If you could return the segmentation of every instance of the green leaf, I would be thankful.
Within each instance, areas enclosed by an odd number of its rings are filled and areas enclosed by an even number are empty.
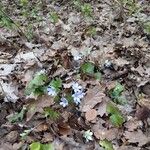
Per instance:
[[[94,26],[90,26],[87,31],[86,34],[89,36],[95,36],[97,32],[96,33],[96,28]]]
[[[117,83],[115,87],[111,93],[111,97],[114,98],[118,97],[119,96],[120,96],[124,89],[124,87],[119,83]]]
[[[30,81],[25,90],[25,94],[28,95],[30,95],[32,92],[33,94],[38,96],[43,94],[44,92],[44,87],[43,87],[46,82],[47,82],[48,78],[46,74],[41,73],[37,73],[33,79],[33,80]]]
[[[59,18],[58,14],[56,12],[52,12],[50,15],[50,19],[52,23],[56,24],[58,22]]]
[[[11,19],[2,12],[0,10],[0,27],[4,27],[9,29],[13,29],[15,26]]]
[[[81,5],[82,5],[80,0],[76,0],[73,2],[77,9],[81,9]]]
[[[30,150],[42,150],[41,147],[41,143],[39,142],[35,142],[30,145]]]
[[[42,150],[54,150],[54,148],[52,144],[42,144]]]
[[[120,113],[119,109],[112,103],[111,102],[107,104],[106,110],[108,114],[116,114]]]
[[[57,79],[53,79],[50,83],[50,87],[51,86],[55,88],[58,93],[59,91],[62,86],[62,80],[58,78],[55,78]]]
[[[150,34],[150,21],[149,21],[145,23],[144,24],[144,31],[146,34]]]
[[[20,4],[23,6],[26,6],[28,4],[28,0],[20,0]]]
[[[121,95],[124,90],[124,85],[123,87],[120,83],[116,83],[116,84],[115,88],[109,91],[110,96],[115,103],[118,103],[123,105],[127,103],[126,99],[124,98],[126,97],[121,96]]]
[[[94,64],[90,62],[87,62],[81,65],[81,69],[82,73],[86,74],[90,74],[93,75],[94,73],[94,68],[95,68]]]
[[[103,141],[102,139],[99,143],[101,147],[102,146],[105,150],[114,150],[112,143],[106,139],[105,139]]]
[[[52,144],[42,144],[39,142],[35,142],[31,144],[30,145],[30,150],[54,150],[54,148]]]
[[[96,72],[95,74],[94,72],[94,76],[96,80],[100,81],[101,79],[101,73],[100,72]]]
[[[91,5],[87,3],[84,3],[81,7],[81,11],[83,14],[84,15],[87,17],[91,17],[92,15],[92,10],[93,12]]]
[[[34,78],[32,82],[34,82],[32,83],[38,86],[44,85],[45,83],[48,79],[47,75],[45,74],[36,74],[36,76]]]
[[[122,115],[118,113],[119,114],[113,114],[110,116],[110,120],[113,125],[117,127],[121,127],[124,121],[125,121]]]
[[[60,114],[52,109],[47,107],[45,108],[44,109],[44,113],[45,117],[47,117],[53,120],[55,120],[59,118]]]
[[[127,104],[127,101],[125,97],[123,96],[118,96],[117,98],[113,100],[114,102],[119,104],[123,105]]]
[[[118,108],[112,103],[108,103],[106,109],[107,113],[110,114],[110,120],[113,125],[117,127],[123,126],[122,125],[125,120]]]
[[[21,111],[19,113],[15,113],[13,116],[8,118],[9,122],[15,123],[14,122],[22,121],[25,113],[26,112],[26,108],[24,106]]]

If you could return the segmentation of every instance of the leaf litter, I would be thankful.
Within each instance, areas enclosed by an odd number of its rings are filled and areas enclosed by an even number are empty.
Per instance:
[[[6,1],[1,1],[4,8],[8,5],[6,14],[0,13],[0,79],[0,106],[2,116],[7,116],[1,118],[2,124],[0,128],[0,132],[5,134],[0,134],[0,149],[29,149],[33,150],[38,149],[54,149],[58,150],[69,149],[92,149],[99,150],[103,149],[110,150],[122,150],[131,149],[136,150],[145,149],[149,149],[149,143],[150,139],[149,134],[149,114],[150,110],[149,99],[150,88],[149,83],[150,73],[149,52],[150,48],[149,43],[149,4],[147,0],[139,1],[84,1],[55,1],[51,2],[43,1],[44,3],[25,0],[18,1],[14,0],[11,5]],[[15,30],[8,27],[13,27],[7,16],[12,18],[16,25]],[[45,70],[44,76],[40,77],[36,76],[41,70]],[[76,86],[72,87],[72,83],[76,83]],[[25,135],[23,140],[20,135]]]

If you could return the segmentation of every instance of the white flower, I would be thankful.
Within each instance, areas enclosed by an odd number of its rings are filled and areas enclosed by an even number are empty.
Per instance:
[[[105,60],[104,66],[107,68],[110,68],[112,66],[112,62],[108,60]]]
[[[88,141],[92,141],[94,139],[92,137],[93,133],[89,130],[87,131],[85,131],[83,135],[83,136],[86,140],[88,143]]]
[[[82,87],[83,86],[80,86],[77,82],[73,82],[72,85],[72,87],[75,93],[81,91]]]
[[[80,54],[77,54],[73,56],[75,61],[82,59],[82,54],[78,53]]]
[[[76,105],[80,104],[82,98],[84,97],[85,93],[82,92],[84,91],[78,91],[80,92],[75,92],[72,96],[74,101],[76,104]]]
[[[46,70],[44,69],[40,71],[37,73],[37,75],[46,74]]]
[[[48,95],[55,96],[57,95],[57,93],[54,87],[50,86],[47,88]]]
[[[61,100],[61,102],[59,104],[64,107],[68,106],[68,100],[66,98],[62,97]]]

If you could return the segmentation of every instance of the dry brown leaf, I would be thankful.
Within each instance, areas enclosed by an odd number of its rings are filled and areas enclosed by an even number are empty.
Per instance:
[[[51,97],[47,95],[44,95],[40,97],[36,100],[33,100],[27,104],[27,111],[28,109],[27,113],[26,117],[27,115],[26,121],[29,121],[33,116],[36,112],[38,112],[42,113],[43,112],[43,108],[45,107],[49,107],[50,106],[54,103],[54,99]]]
[[[136,114],[135,115],[138,119],[144,121],[145,119],[146,121],[149,116],[150,118],[150,109],[146,108],[148,107],[143,106],[141,107],[137,107]]]
[[[143,77],[149,77],[150,75],[150,68],[144,68],[144,67],[140,65],[136,68],[132,67],[131,70],[136,72],[139,73],[140,76]]]
[[[22,142],[18,142],[20,143],[15,143],[13,144],[13,148],[14,150],[18,150],[22,148],[24,143]]]
[[[100,115],[102,117],[106,112],[106,108],[107,104],[106,101],[102,101],[99,105],[98,108],[97,113],[98,111],[98,115]]]
[[[6,142],[7,143],[2,143],[0,146],[0,150],[14,150],[13,147],[14,146],[10,143]]]
[[[8,142],[14,142],[12,143],[16,142],[19,135],[20,134],[16,131],[12,131],[6,135],[6,138]]]
[[[125,65],[129,64],[129,61],[126,60],[122,58],[118,58],[114,60],[114,63],[118,66],[123,67]]]
[[[58,124],[59,132],[61,135],[67,135],[71,134],[71,130],[70,126],[66,123],[60,123]]]
[[[84,112],[86,112],[94,107],[94,106],[103,101],[106,96],[102,91],[101,86],[96,86],[92,89],[90,89],[87,91],[87,95],[85,97],[81,106],[81,110]]]
[[[115,88],[116,84],[116,82],[114,81],[110,81],[112,82],[107,82],[106,85],[107,89],[110,90],[114,88]]]
[[[95,109],[91,109],[89,110],[85,113],[85,117],[87,121],[91,121],[95,119],[97,116],[97,111]]]
[[[44,143],[53,141],[53,137],[51,133],[44,133],[42,140],[43,143],[44,141]]]
[[[135,44],[135,40],[132,38],[124,38],[123,41],[123,45],[128,48],[129,47],[133,47]]]
[[[148,82],[143,85],[140,86],[142,87],[140,87],[143,93],[149,96],[150,96],[150,82],[145,81]]]
[[[138,102],[140,105],[146,107],[150,110],[150,97],[146,97],[148,98],[141,98]]]
[[[118,134],[118,129],[117,128],[113,128],[108,130],[106,129],[99,129],[94,131],[94,134],[97,139],[101,139],[102,140],[106,139],[111,141],[117,138]]]
[[[150,137],[148,137],[140,130],[136,131],[133,132],[125,131],[124,135],[127,140],[128,138],[128,142],[133,143],[138,143],[139,146],[142,146],[146,144],[150,141]]]
[[[129,131],[133,131],[137,129],[143,125],[142,122],[142,121],[137,120],[134,118],[132,118],[132,119],[126,122],[125,125],[125,126],[128,130]]]
[[[40,132],[49,130],[48,129],[48,125],[44,123],[40,124],[40,125],[36,127],[37,128],[33,130],[36,132]]]

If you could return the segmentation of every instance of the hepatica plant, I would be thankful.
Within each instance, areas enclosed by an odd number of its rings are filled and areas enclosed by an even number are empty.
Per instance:
[[[122,96],[122,92],[124,91],[124,86],[123,86],[119,83],[117,82],[115,87],[109,91],[109,94],[113,101],[118,104],[122,104],[123,105],[127,103],[127,99],[126,101],[125,97]]]
[[[44,94],[45,89],[45,85],[48,80],[48,77],[44,71],[39,71],[41,72],[36,73],[34,77],[28,84],[26,88],[25,93],[27,95],[31,95],[31,94],[36,96],[40,96],[40,95]]]
[[[63,93],[62,84],[62,80],[59,78],[52,79],[50,83],[46,86],[48,82],[48,78],[45,72],[41,71],[34,76],[34,77],[29,83],[26,88],[26,94],[28,95],[33,94],[37,96],[39,96],[45,94],[45,91],[47,91],[47,94],[57,99],[59,99],[59,104],[63,107],[65,108],[66,107],[70,104],[69,103],[73,102],[77,105],[79,105],[81,102],[81,100],[85,95],[83,87],[76,82],[73,82],[72,85],[72,93],[71,93],[68,95],[67,93]]]
[[[91,62],[86,62],[82,64],[80,68],[81,73],[84,75],[92,77],[96,79],[97,80],[101,80],[101,74],[98,69],[96,69],[95,65]]]

